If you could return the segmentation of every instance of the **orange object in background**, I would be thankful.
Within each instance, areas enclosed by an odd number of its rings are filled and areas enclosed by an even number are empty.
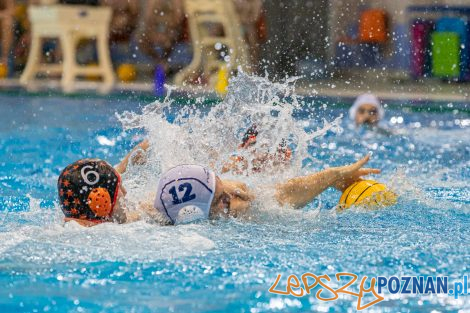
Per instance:
[[[363,43],[384,43],[387,41],[388,35],[387,15],[385,11],[380,9],[370,9],[364,11],[361,16],[359,26],[359,41]]]
[[[124,63],[119,66],[117,70],[117,73],[119,80],[126,83],[134,81],[136,78],[136,67],[132,64]]]

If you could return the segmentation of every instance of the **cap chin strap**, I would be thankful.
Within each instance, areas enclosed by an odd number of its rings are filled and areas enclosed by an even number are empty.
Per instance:
[[[111,210],[109,214],[109,218],[110,217],[112,216],[117,203],[118,193],[119,195],[120,189],[120,188],[122,180],[121,176],[119,172],[113,168],[118,179],[118,181],[116,187],[116,188],[113,199]]]

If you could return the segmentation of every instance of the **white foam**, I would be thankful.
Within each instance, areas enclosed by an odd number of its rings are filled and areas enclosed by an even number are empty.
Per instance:
[[[8,255],[16,261],[34,262],[40,259],[43,264],[51,263],[72,262],[121,261],[125,262],[140,261],[148,261],[194,255],[214,248],[214,243],[209,239],[199,234],[203,226],[199,225],[168,227],[151,224],[142,221],[122,225],[106,223],[91,227],[84,227],[74,222],[70,222],[63,225],[58,224],[50,225],[46,228],[39,226],[27,226],[19,227],[12,231],[0,233],[0,252],[4,256]]]

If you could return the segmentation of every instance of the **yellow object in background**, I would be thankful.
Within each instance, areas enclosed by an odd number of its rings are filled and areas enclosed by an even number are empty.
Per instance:
[[[397,195],[388,189],[388,187],[381,183],[371,180],[363,180],[356,182],[347,188],[343,193],[338,204],[340,209],[346,209],[353,205],[358,205],[370,208],[375,208],[393,205],[396,203]]]
[[[223,68],[220,68],[217,74],[217,81],[215,87],[216,92],[220,95],[225,95],[227,92],[229,82],[228,79],[228,72],[226,67],[221,67]]]
[[[91,81],[99,81],[101,80],[101,76],[99,75],[92,74],[88,74],[84,77],[88,80]],[[91,68],[98,66],[98,64],[96,63],[91,63],[87,65],[90,69]]]
[[[8,75],[8,68],[5,64],[1,63],[0,64],[0,79],[6,78]]]
[[[125,82],[131,82],[135,80],[136,78],[136,67],[132,64],[124,63],[119,66],[117,70],[117,75],[120,81]]]
[[[27,5],[25,4],[16,4],[15,7],[14,14],[13,14],[16,20],[25,28],[26,28],[26,24],[28,23],[27,18]]]

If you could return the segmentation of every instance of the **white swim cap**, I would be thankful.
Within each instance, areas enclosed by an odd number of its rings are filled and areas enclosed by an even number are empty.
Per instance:
[[[208,219],[210,211],[210,207],[214,196],[216,181],[216,176],[214,172],[199,165],[181,165],[173,168],[164,173],[159,181],[156,198],[155,197],[154,207],[170,219],[172,223],[188,223],[198,219]]]
[[[352,121],[353,119],[354,121],[358,108],[364,104],[369,104],[374,105],[377,109],[379,121],[380,120],[384,117],[384,110],[381,104],[379,99],[374,95],[369,93],[366,94],[363,94],[357,97],[354,103],[349,110],[349,116]]]

